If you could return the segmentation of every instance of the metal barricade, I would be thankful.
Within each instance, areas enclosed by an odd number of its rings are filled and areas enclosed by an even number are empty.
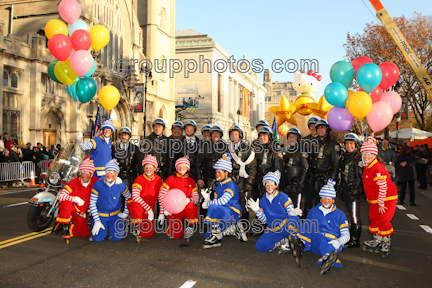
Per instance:
[[[35,174],[35,178],[36,176],[35,165],[36,164],[30,161],[26,161],[21,163],[21,178],[18,180],[22,180],[20,181],[24,182],[24,179],[30,179],[31,177],[31,170],[33,170]]]
[[[52,161],[52,159],[48,159],[50,160],[42,160],[37,164],[40,169],[41,169],[41,173],[46,172],[47,172],[50,165]]]
[[[25,162],[0,163],[0,182],[20,181],[24,184],[24,179],[27,179],[31,177],[31,170],[35,171],[35,165],[33,162],[29,161],[25,161]]]

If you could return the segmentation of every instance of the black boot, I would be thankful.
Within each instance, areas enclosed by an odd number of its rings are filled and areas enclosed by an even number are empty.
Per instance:
[[[349,243],[348,241],[345,245],[346,248],[359,248],[360,246],[360,241],[361,231],[362,225],[352,223],[351,225],[350,238]]]

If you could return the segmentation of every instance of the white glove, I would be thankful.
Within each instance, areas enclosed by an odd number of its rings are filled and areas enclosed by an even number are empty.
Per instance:
[[[190,201],[191,203],[190,198],[186,198],[186,205],[190,203]]]
[[[336,240],[332,240],[327,243],[333,245],[335,249],[340,249],[338,248],[342,245]]]
[[[103,224],[102,225],[101,221],[96,221],[93,226],[92,231],[92,235],[98,235],[98,234],[100,230],[101,229],[105,230],[105,228]]]
[[[159,214],[158,219],[158,220],[161,225],[163,224],[165,219],[165,215],[163,214]]]
[[[204,201],[202,204],[202,208],[204,209],[208,209],[209,205],[209,201]]]
[[[154,214],[153,210],[148,210],[150,211],[147,211],[148,216],[148,220],[153,221],[154,219]]]
[[[256,212],[260,209],[259,206],[259,199],[256,200],[258,201],[254,201],[254,200],[250,198],[249,200],[248,198],[248,201],[247,206],[255,212]]]
[[[164,210],[164,214],[165,216],[169,216],[173,214],[170,213],[166,210]]]
[[[203,189],[201,190],[201,194],[203,197],[205,202],[210,200],[210,194],[212,193],[207,191],[210,189],[206,188],[208,189]]]
[[[124,219],[126,219],[128,216],[128,214],[121,212],[117,215],[121,218]]]
[[[121,178],[120,177],[116,177],[115,182],[115,184],[122,184],[123,182]]]
[[[78,206],[83,206],[85,204],[84,199],[83,201],[80,197],[76,196],[73,196],[72,198],[72,202],[77,203]]]
[[[84,140],[83,139],[83,133],[82,132],[78,132],[77,136],[77,140],[80,141]]]
[[[291,216],[302,216],[303,212],[299,207],[295,208],[290,209],[289,214]]]

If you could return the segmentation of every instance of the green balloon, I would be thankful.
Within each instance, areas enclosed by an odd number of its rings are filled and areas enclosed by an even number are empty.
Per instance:
[[[62,84],[56,77],[54,71],[55,66],[59,60],[55,60],[49,64],[48,69],[48,73],[50,78],[56,82]]]
[[[88,102],[93,98],[96,93],[97,89],[97,84],[95,80],[93,78],[89,77],[83,77],[79,79],[76,85],[76,94],[78,98],[79,101],[84,104]]]
[[[330,77],[333,82],[338,82],[344,85],[347,89],[349,88],[351,84],[353,79],[354,79],[355,71],[352,65],[352,64],[349,63],[345,61],[339,61],[332,65],[332,66],[330,70]]]

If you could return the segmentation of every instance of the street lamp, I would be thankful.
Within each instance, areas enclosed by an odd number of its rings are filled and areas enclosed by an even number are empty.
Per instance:
[[[237,110],[238,120],[238,125],[240,126],[239,118],[241,114],[241,113],[240,109]]]
[[[147,87],[148,81],[152,79],[152,74],[150,70],[148,70],[148,67],[146,62],[145,66],[145,70],[144,68],[145,74],[144,93],[144,106],[143,113],[144,111],[143,120],[143,135],[145,138],[146,134],[146,101]]]

